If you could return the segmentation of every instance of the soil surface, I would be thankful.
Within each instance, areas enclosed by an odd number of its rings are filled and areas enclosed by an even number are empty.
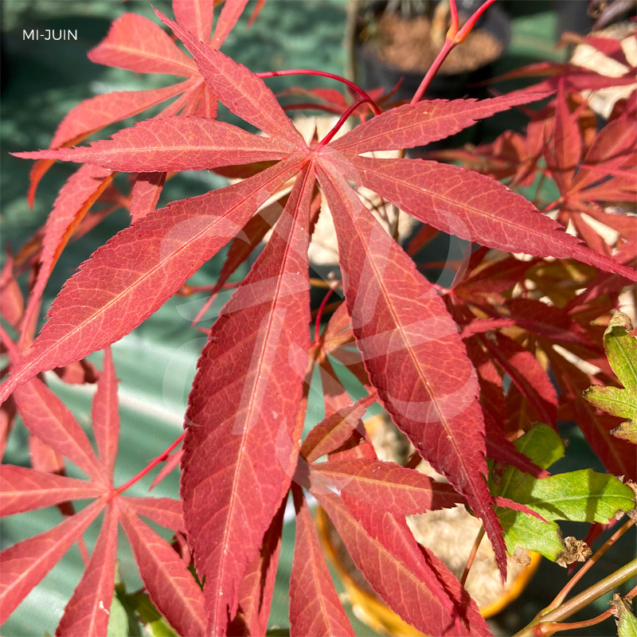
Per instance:
[[[435,46],[431,40],[431,21],[427,16],[421,16],[407,20],[393,13],[385,13],[377,20],[378,34],[366,42],[365,46],[370,50],[383,62],[404,71],[427,72],[439,51],[439,46]],[[441,67],[440,73],[448,75],[473,71],[498,58],[504,46],[493,36],[485,31],[478,30],[470,33],[463,43],[452,50]]]

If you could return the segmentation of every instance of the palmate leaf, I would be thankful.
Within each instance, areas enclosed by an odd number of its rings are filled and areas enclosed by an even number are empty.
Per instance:
[[[604,335],[604,343],[609,361],[623,388],[593,386],[584,393],[584,398],[600,409],[619,417],[629,419],[617,428],[611,431],[612,435],[637,445],[637,338],[630,336],[633,328],[629,318],[621,312],[615,312]]]
[[[49,147],[53,149],[72,146],[105,127],[140,113],[173,97],[180,96],[163,114],[175,114],[181,110],[185,112],[215,119],[217,113],[216,98],[205,85],[196,66],[160,27],[146,18],[133,14],[124,14],[113,23],[105,39],[88,54],[89,59],[96,63],[141,73],[166,73],[189,78],[168,87],[143,91],[117,92],[87,99],[70,111],[58,127]],[[213,17],[214,0],[173,0],[173,9],[179,23],[196,34],[199,40],[209,43]],[[246,0],[226,0],[215,30],[219,35],[209,46],[219,48],[245,8]],[[31,182],[28,202],[33,203],[37,185],[54,161],[49,159],[37,161],[31,173]]]
[[[112,473],[116,454],[119,425],[117,398],[117,381],[110,351],[106,351],[93,405],[94,427],[99,456],[98,460],[85,433],[69,411],[40,379],[32,379],[15,393],[25,390],[20,409],[24,421],[31,432],[47,442],[49,452],[63,455],[87,473],[91,479],[80,480],[28,468],[9,465],[0,465],[0,517],[79,500],[96,499],[76,514],[71,507],[65,521],[48,531],[3,550],[0,554],[3,581],[0,587],[0,623],[4,622],[22,600],[56,564],[76,541],[80,542],[84,531],[104,511],[101,531],[85,573],[66,607],[56,632],[57,637],[77,636],[102,637],[106,634],[114,585],[118,523],[122,524],[130,541],[149,595],[159,610],[181,634],[203,635],[205,628],[202,593],[184,563],[170,545],[139,519],[138,514],[175,531],[185,532],[181,501],[167,498],[139,498],[123,497],[113,487]]]
[[[4,393],[38,372],[58,367],[79,359],[118,340],[137,326],[172,296],[191,275],[235,236],[257,207],[283,184],[297,171],[304,159],[293,156],[252,178],[230,187],[169,205],[162,213],[158,211],[118,234],[94,254],[67,283],[49,311],[49,320],[23,362],[16,369],[9,383],[3,386],[0,402],[7,398]],[[92,290],[90,303],[87,303],[87,290]],[[102,280],[99,288],[95,289],[95,282]]]
[[[572,404],[573,412],[578,426],[582,431],[587,441],[601,460],[608,471],[614,475],[624,476],[633,481],[637,480],[637,467],[635,461],[635,447],[627,441],[614,437],[611,432],[621,424],[621,419],[601,411],[582,397],[583,393],[590,388],[591,378],[577,367],[556,352],[551,347],[545,350],[551,364],[551,368],[564,400],[568,400]]]

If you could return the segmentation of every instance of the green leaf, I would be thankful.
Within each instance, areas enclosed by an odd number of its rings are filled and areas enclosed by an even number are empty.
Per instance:
[[[615,516],[618,511],[629,511],[635,507],[633,490],[610,474],[598,473],[589,469],[551,476],[543,479],[524,479],[514,493],[515,500],[535,510],[548,520],[564,520],[591,523],[595,522],[606,523]]]
[[[514,443],[517,449],[538,466],[544,469],[548,469],[553,464],[563,457],[565,452],[564,443],[554,429],[547,425],[540,423],[527,432]]]
[[[617,593],[613,598],[611,604],[613,607],[612,613],[616,615],[617,621],[618,633],[619,637],[637,637],[637,618],[632,614],[630,604],[627,600],[623,600]]]
[[[514,468],[508,467],[497,482],[491,477],[491,490],[493,494],[509,498],[538,512],[547,522],[538,519],[526,514],[507,509],[496,508],[504,531],[508,551],[511,555],[519,548],[534,550],[555,562],[564,549],[561,533],[555,520],[606,523],[620,511],[629,511],[635,507],[633,491],[612,475],[598,473],[588,469],[537,479]],[[558,434],[547,425],[539,424],[515,442],[517,449],[543,468],[547,468],[564,455],[564,446]]]
[[[142,622],[147,633],[152,637],[178,637],[178,636],[159,612],[146,594],[141,593],[129,595],[129,599],[134,607]]]
[[[115,595],[112,600],[108,625],[108,630],[107,637],[129,637],[129,620],[127,612],[117,597]]]
[[[564,548],[558,523],[552,522],[545,523],[534,517],[507,509],[496,508],[497,513],[504,531],[504,535],[508,553],[512,555],[518,548],[522,548],[534,551],[555,562]]]
[[[630,336],[633,327],[629,318],[621,312],[615,312],[604,335],[604,344],[609,363],[624,388],[606,387],[593,386],[584,393],[584,397],[595,406],[613,415],[628,419],[611,433],[616,436],[637,445],[637,338]]]

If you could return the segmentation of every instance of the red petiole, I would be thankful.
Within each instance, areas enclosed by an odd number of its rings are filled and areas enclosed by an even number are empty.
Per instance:
[[[119,495],[128,489],[140,480],[161,462],[165,461],[170,454],[184,439],[186,432],[183,432],[171,445],[158,456],[152,460],[149,464],[131,479],[116,489],[113,490],[112,495],[114,496]]]
[[[337,75],[320,71],[305,69],[294,69],[288,70],[257,73],[256,75],[261,78],[280,77],[294,75],[311,75],[333,79],[342,83],[349,87],[352,91],[357,93],[362,98],[369,102],[375,114],[378,115],[382,113],[381,109],[371,97],[362,89],[354,83],[347,79]]]
[[[479,19],[489,6],[493,4],[496,0],[486,0],[472,16],[467,21],[459,31],[459,21],[456,0],[450,0],[451,25],[446,35],[445,43],[431,66],[409,104],[413,105],[420,101],[433,78],[448,55],[453,48],[464,41]]]

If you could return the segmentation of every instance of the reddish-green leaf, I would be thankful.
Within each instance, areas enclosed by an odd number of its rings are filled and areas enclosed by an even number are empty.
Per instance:
[[[294,373],[300,357],[305,364],[309,342],[309,289],[307,256],[310,205],[314,181],[313,167],[307,167],[301,174],[266,247],[215,323],[201,357],[186,416],[188,431],[184,444],[182,491],[185,518],[199,574],[206,577],[206,597],[210,634],[222,635],[237,611],[239,585],[279,505],[296,463],[297,444],[293,436],[302,395],[303,377]]]

